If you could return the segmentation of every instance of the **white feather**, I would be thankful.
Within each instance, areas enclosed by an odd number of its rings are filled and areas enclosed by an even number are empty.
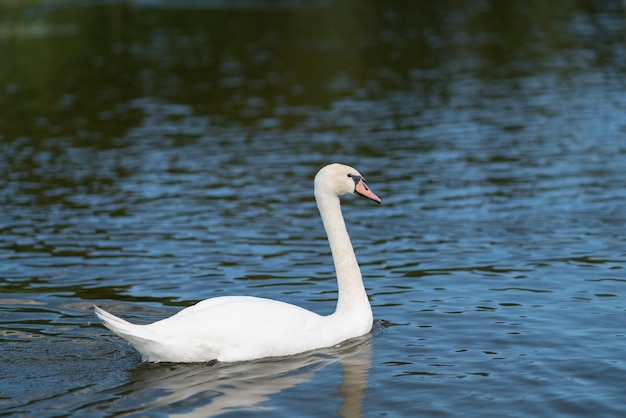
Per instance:
[[[345,340],[363,335],[370,331],[372,326],[372,312],[363,284],[360,272],[341,212],[338,196],[342,194],[354,193],[358,181],[362,181],[360,174],[353,168],[339,164],[332,164],[320,169],[315,180],[315,195],[334,259],[339,289],[337,308],[332,315],[322,316],[298,306],[270,299],[245,296],[229,296],[207,299],[187,308],[168,318],[146,325],[134,325],[95,306],[95,312],[107,328],[128,341],[135,347],[145,361],[158,362],[206,362],[214,360],[226,362],[249,360],[268,357],[289,355],[335,345]],[[362,182],[360,190],[365,190],[371,200],[380,201]]]

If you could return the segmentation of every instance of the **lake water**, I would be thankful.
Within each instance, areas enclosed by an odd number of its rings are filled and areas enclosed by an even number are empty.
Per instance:
[[[622,416],[626,408],[626,54],[624,4],[616,1],[455,1],[436,2],[232,1],[181,1],[170,7],[165,0],[127,2],[81,1],[4,2],[0,12],[0,416],[192,416],[431,417]],[[222,295],[243,294],[280,299],[326,314],[333,312],[336,292],[332,262],[312,195],[312,179],[320,166],[337,161],[356,166],[383,201],[381,207],[356,198],[343,198],[344,212],[374,310],[375,324],[372,334],[336,347],[287,358],[221,365],[145,364],[129,345],[101,326],[93,312],[93,303],[140,324],[165,317],[199,300]]]

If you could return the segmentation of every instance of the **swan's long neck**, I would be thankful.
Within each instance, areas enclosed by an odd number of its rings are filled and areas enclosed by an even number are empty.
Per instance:
[[[325,194],[316,192],[315,194],[318,207],[328,239],[335,267],[338,284],[338,298],[336,314],[353,314],[367,312],[371,315],[371,307],[364,287],[360,270],[346,227],[341,210],[339,197],[330,193]]]

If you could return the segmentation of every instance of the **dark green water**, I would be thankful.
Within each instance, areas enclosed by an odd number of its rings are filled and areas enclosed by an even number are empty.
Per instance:
[[[174,7],[157,0],[128,2],[11,1],[0,4],[0,416],[400,416],[620,416],[626,408],[623,385],[626,376],[626,237],[626,40],[624,5],[617,1],[400,1],[396,2],[180,1]],[[375,332],[339,347],[285,359],[215,366],[142,364],[138,353],[99,324],[92,310],[94,302],[137,323],[158,320],[202,299],[229,294],[247,294],[284,300],[326,314],[334,309],[336,286],[330,255],[312,197],[312,178],[320,167],[334,160],[356,166],[383,201],[380,207],[355,199],[344,199],[344,212],[374,310]]]

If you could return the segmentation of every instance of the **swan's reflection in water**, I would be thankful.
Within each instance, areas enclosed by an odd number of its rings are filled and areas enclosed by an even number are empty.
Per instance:
[[[118,399],[112,412],[125,413],[151,410],[165,412],[171,409],[171,416],[214,416],[225,412],[266,410],[273,408],[263,404],[281,391],[312,380],[316,373],[332,364],[339,364],[342,369],[342,378],[336,395],[342,400],[337,413],[343,417],[360,417],[371,359],[373,332],[337,346],[295,356],[250,362],[211,365],[203,364],[144,364],[132,371],[128,383],[116,389]]]

